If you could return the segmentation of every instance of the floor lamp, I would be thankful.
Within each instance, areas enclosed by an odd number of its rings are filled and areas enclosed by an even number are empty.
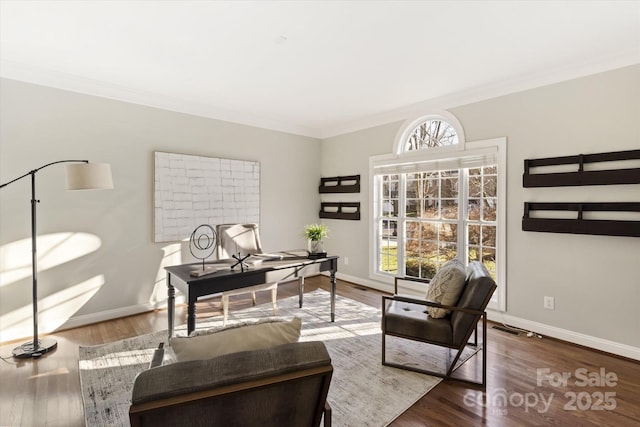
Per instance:
[[[62,160],[49,163],[28,172],[0,186],[2,188],[26,177],[31,175],[31,231],[32,253],[32,280],[33,330],[33,340],[16,347],[13,351],[14,358],[23,358],[38,357],[57,348],[57,342],[50,338],[38,339],[38,315],[37,276],[36,207],[39,202],[36,198],[35,176],[37,172],[49,166],[61,163],[69,163],[66,168],[67,190],[102,189],[112,189],[113,187],[110,164],[91,163],[87,160]]]

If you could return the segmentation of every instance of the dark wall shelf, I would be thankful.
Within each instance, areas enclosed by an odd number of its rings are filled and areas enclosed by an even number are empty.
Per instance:
[[[319,213],[319,218],[325,218],[349,220],[360,220],[360,202],[321,202],[321,209]]]
[[[629,168],[602,170],[584,170],[584,164],[616,161],[635,160],[640,160],[640,150],[623,151],[559,157],[524,160],[523,187],[547,187],[570,186],[595,185],[640,184],[640,168]],[[530,173],[531,168],[539,167],[566,165],[575,164],[577,171],[571,172],[547,173]]]
[[[360,193],[360,175],[352,175],[350,176],[342,176],[321,178],[321,182],[319,188],[320,193]]]
[[[584,219],[583,212],[640,212],[640,203],[636,202],[592,203],[534,203],[524,202],[524,215],[522,221],[522,231],[529,231],[579,234],[640,237],[640,221],[624,220]],[[575,211],[577,215],[576,219],[530,218],[530,212],[535,211]]]

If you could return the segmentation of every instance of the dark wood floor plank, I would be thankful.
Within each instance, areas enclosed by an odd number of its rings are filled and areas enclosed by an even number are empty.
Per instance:
[[[442,382],[399,417],[392,425],[398,427],[439,426],[579,426],[640,426],[640,363],[555,340],[515,336],[490,328],[488,332],[488,384],[486,394],[460,383],[451,381]],[[94,345],[167,329],[167,310],[156,311],[55,333],[59,349],[39,359],[16,361],[10,357],[0,363],[0,426],[84,426],[78,367],[78,346]],[[565,387],[550,385],[548,380],[537,386],[537,371],[546,368],[553,372],[570,372],[574,377],[577,369],[584,369],[591,374],[603,368],[618,375],[618,381],[614,387],[578,387],[573,377]],[[582,394],[583,404],[600,392],[614,393],[615,410],[572,410],[566,406],[571,401],[564,393]],[[382,293],[344,282],[338,281],[338,294],[380,308]],[[211,298],[198,303],[197,308],[199,319],[221,316],[220,298]],[[314,277],[305,280],[305,293],[320,288],[328,290],[329,282],[326,277]],[[297,295],[297,284],[290,283],[279,286],[278,299]],[[238,296],[231,298],[230,311],[252,306],[249,298]],[[539,400],[538,405],[529,408],[519,405],[519,397],[532,399],[535,394]],[[186,323],[186,306],[177,306],[176,311],[177,324]],[[12,348],[20,343],[5,343],[0,346],[1,356],[10,356]],[[269,303],[269,293],[258,293],[258,303]],[[473,360],[467,371],[478,373],[479,360]],[[541,398],[552,401],[547,411],[540,402]],[[507,400],[506,405],[501,404],[500,396]]]

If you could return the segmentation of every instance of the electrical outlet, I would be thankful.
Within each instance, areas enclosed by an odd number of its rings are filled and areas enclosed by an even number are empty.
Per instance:
[[[544,296],[544,308],[552,310],[554,310],[554,297],[548,296]]]
[[[348,265],[349,264],[349,260],[348,257],[344,257],[343,259],[344,261],[344,265]]]

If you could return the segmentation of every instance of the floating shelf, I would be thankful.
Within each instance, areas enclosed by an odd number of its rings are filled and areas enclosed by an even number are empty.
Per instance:
[[[320,193],[360,193],[360,175],[352,175],[350,176],[344,176],[321,178],[321,182],[319,188]]]
[[[349,220],[360,220],[360,202],[321,202],[321,209],[319,213],[319,218],[325,218]]]
[[[522,231],[529,231],[596,235],[640,237],[640,220],[621,220],[583,219],[583,212],[640,212],[640,203],[636,202],[592,203],[532,203],[524,202],[524,215],[522,221]],[[572,211],[577,212],[577,218],[573,219],[539,218],[530,218],[530,211]]]
[[[634,160],[640,160],[640,150],[624,151],[559,157],[524,160],[523,187],[546,187],[569,186],[596,185],[640,184],[640,167],[632,168],[601,170],[584,170],[584,164],[604,162]],[[551,173],[530,173],[530,168],[537,167],[567,165],[576,164],[578,171]]]

